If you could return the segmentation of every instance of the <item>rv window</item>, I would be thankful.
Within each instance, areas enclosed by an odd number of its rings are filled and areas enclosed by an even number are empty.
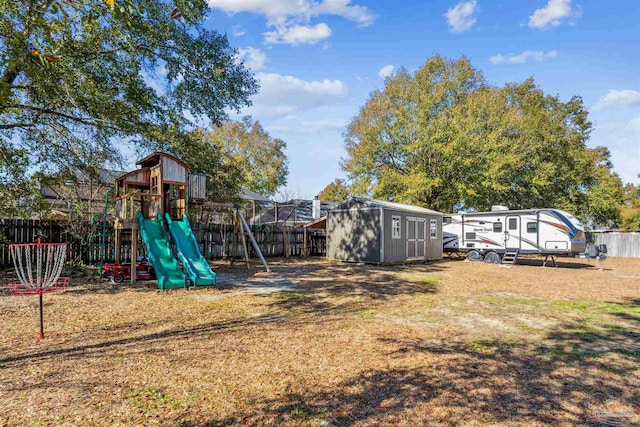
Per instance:
[[[537,233],[537,223],[535,222],[528,222],[527,225],[527,232],[530,233]]]
[[[401,217],[399,216],[392,216],[392,238],[395,239],[400,239],[401,237]]]
[[[465,239],[468,240],[475,240],[476,238],[476,233],[474,232],[469,232],[465,233]]]
[[[448,224],[452,223],[452,218],[450,217],[444,217],[443,219],[443,223],[446,224]]]
[[[437,239],[438,234],[437,229],[437,220],[435,219],[430,219],[430,239]]]
[[[502,223],[500,222],[494,222],[493,225],[493,232],[502,232]]]
[[[518,219],[516,218],[509,218],[508,229],[511,230],[517,230],[518,228]]]

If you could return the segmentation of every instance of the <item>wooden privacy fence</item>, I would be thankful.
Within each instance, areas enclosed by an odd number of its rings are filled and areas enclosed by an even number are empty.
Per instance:
[[[304,227],[274,226],[253,225],[252,232],[264,256],[268,257],[281,256],[304,256]],[[234,229],[232,225],[226,224],[192,224],[192,228],[203,255],[210,259],[216,259],[225,258],[231,255],[232,251]],[[314,256],[324,255],[326,251],[326,238],[323,232],[315,230],[307,230],[307,255]],[[235,255],[240,256],[242,249],[242,244],[238,241]],[[255,255],[249,242],[248,246],[251,256]]]
[[[32,243],[41,237],[44,242],[68,242],[67,261],[95,262],[100,259],[100,246],[92,243],[92,236],[100,234],[101,229],[95,228],[92,233],[81,239],[71,238],[65,231],[66,222],[13,219],[1,219],[0,224],[0,266],[8,266],[12,265],[8,248],[9,243]],[[259,246],[264,255],[274,257],[304,256],[304,229],[300,227],[276,226],[253,226],[252,230]],[[191,226],[202,253],[206,258],[213,259],[227,258],[232,254],[233,226],[229,224],[201,224],[195,223]],[[321,256],[326,254],[326,238],[323,231],[309,229],[307,233],[307,256]],[[124,235],[122,244],[121,253],[123,263],[131,260],[131,248],[130,235]],[[113,260],[113,234],[106,236],[105,255],[107,260]],[[242,253],[242,243],[238,240],[235,255],[240,257]],[[138,255],[144,255],[144,245],[138,244]],[[256,256],[249,242],[247,246],[252,256]],[[97,243],[100,239],[94,238],[93,242]]]
[[[35,243],[39,237],[44,242],[67,242],[67,261],[72,261],[88,263],[92,259],[98,259],[100,251],[98,247],[91,247],[90,242],[91,235],[87,235],[84,239],[70,239],[65,231],[65,226],[69,223],[65,221],[31,220],[17,219],[0,219],[0,266],[7,266],[12,265],[8,247],[12,243]],[[107,237],[107,257],[109,253],[108,250],[112,237]]]
[[[634,258],[640,258],[640,232],[589,232],[587,234],[589,242],[599,245],[603,244],[607,245],[607,256]]]

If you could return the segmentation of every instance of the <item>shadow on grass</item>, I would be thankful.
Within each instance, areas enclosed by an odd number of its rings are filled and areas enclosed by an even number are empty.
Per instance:
[[[321,281],[310,285],[304,281],[300,281],[300,290],[261,295],[274,301],[270,303],[271,307],[278,308],[277,312],[246,318],[240,318],[189,327],[165,330],[161,332],[114,339],[74,346],[68,342],[66,347],[0,358],[0,367],[25,362],[40,361],[61,356],[78,359],[96,357],[110,349],[135,348],[142,345],[148,348],[160,345],[166,341],[201,339],[214,339],[215,334],[257,326],[276,325],[280,324],[295,325],[313,324],[324,321],[328,316],[351,314],[370,309],[378,303],[394,296],[432,293],[436,292],[435,285],[427,282],[402,282],[383,268],[358,267],[358,273],[354,274],[350,266],[343,265],[329,265],[322,263],[310,267],[303,273],[305,278],[322,277],[326,275],[356,275],[356,280],[352,280],[347,284],[337,280]],[[109,331],[115,334],[119,330],[129,335],[134,329],[134,325],[125,326],[119,325]],[[280,268],[280,273],[290,276],[300,274],[299,270],[286,271],[292,267]],[[90,293],[93,289],[80,288],[75,291],[69,288],[65,293]],[[114,293],[126,289],[132,289],[127,285],[119,285],[113,289]],[[142,285],[135,285],[135,291],[147,291]],[[78,341],[89,336],[89,332],[73,341]],[[107,287],[102,293],[110,293]],[[99,292],[100,287],[96,286],[95,292]]]
[[[596,264],[591,263],[587,260],[570,257],[555,257],[556,265],[554,268],[550,257],[547,264],[547,268],[578,269],[597,269],[598,267],[597,261],[592,261]],[[544,256],[532,255],[520,255],[517,260],[516,266],[543,267],[545,259]],[[444,262],[455,262],[466,261],[464,254],[459,254],[457,255],[446,255],[443,259]],[[482,261],[469,261],[482,264]],[[605,262],[605,271],[606,269],[606,260]]]
[[[549,268],[574,269],[597,269],[597,265],[591,264],[583,259],[568,257],[563,257],[557,256],[555,258],[556,264],[554,268],[551,258],[548,259],[547,266]],[[527,256],[525,257],[519,257],[517,261],[516,265],[527,266],[533,266],[542,267],[545,260],[543,256]]]
[[[325,264],[321,269],[313,268],[306,268],[302,271],[293,271],[286,274],[291,275],[304,274],[304,280],[300,280],[295,291],[276,294],[277,301],[273,302],[271,306],[287,310],[300,310],[327,314],[331,313],[342,314],[370,309],[389,299],[401,296],[410,295],[432,294],[437,293],[437,283],[433,279],[409,280],[400,280],[397,274],[405,272],[416,273],[431,273],[441,270],[437,264],[423,265],[402,265],[387,267],[380,266],[345,264]]]
[[[555,424],[606,426],[631,426],[640,424],[640,378],[637,373],[640,362],[640,317],[634,313],[640,308],[640,300],[631,300],[623,304],[610,306],[611,323],[595,328],[580,323],[568,322],[558,325],[539,341],[507,342],[499,340],[463,341],[430,341],[381,338],[380,343],[390,350],[387,357],[396,361],[396,366],[409,357],[424,361],[416,367],[401,367],[363,372],[329,389],[291,393],[257,402],[245,411],[224,419],[212,419],[196,425],[216,426],[247,425],[286,425],[307,422],[317,424],[323,421],[335,426],[360,425],[407,425],[484,423]],[[185,427],[197,424],[179,419],[174,423]]]

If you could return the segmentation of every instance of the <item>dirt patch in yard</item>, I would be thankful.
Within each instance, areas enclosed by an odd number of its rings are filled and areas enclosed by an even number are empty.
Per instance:
[[[116,286],[87,279],[61,293],[45,295],[46,339],[37,340],[37,297],[0,296],[0,425],[104,425],[247,426],[490,425],[638,425],[640,421],[640,286],[640,261],[608,258],[605,272],[583,260],[562,260],[557,268],[542,268],[533,260],[510,269],[488,264],[457,261],[389,267],[330,263],[319,260],[271,260],[272,274],[216,265],[223,287],[161,292],[144,286]]]

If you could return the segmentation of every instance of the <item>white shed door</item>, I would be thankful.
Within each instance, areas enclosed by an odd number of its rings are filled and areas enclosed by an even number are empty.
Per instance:
[[[426,219],[420,218],[407,217],[407,244],[406,259],[421,259],[425,257],[426,238]]]

